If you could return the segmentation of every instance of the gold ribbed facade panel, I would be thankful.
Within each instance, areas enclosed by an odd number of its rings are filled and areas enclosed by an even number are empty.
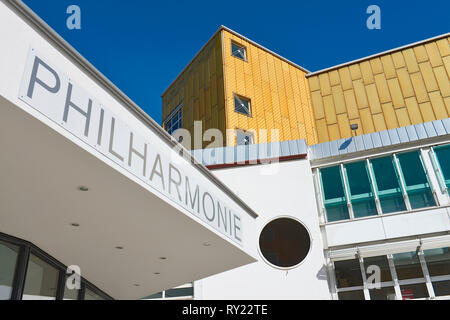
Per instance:
[[[226,125],[225,112],[224,80],[223,77],[222,52],[221,37],[219,33],[206,45],[191,63],[165,92],[162,96],[162,119],[164,124],[168,117],[177,106],[182,105],[182,126],[190,131],[193,141],[194,120],[202,121],[202,126],[203,132],[210,128],[218,128],[225,134]],[[204,142],[202,148],[207,145],[211,142]]]
[[[223,133],[225,145],[236,145],[235,136],[226,137],[227,129],[254,131],[254,143],[303,139],[310,145],[350,137],[354,134],[350,129],[351,124],[358,124],[358,135],[406,126],[450,117],[450,48],[449,37],[443,36],[432,39],[326,70],[308,76],[305,70],[229,29],[221,27],[218,31],[166,91],[163,95],[163,124],[180,103],[182,107],[182,126],[193,134],[194,120],[202,120],[203,132],[210,128],[218,128]],[[250,115],[235,111],[235,96],[249,100]],[[232,43],[246,49],[244,59],[232,55]],[[272,135],[272,129],[278,129],[277,135]],[[201,147],[205,147],[211,142],[206,140]]]
[[[314,144],[318,141],[317,137],[316,124],[313,118],[309,88],[306,77],[306,72],[258,46],[233,33],[223,30],[224,71],[225,77],[226,107],[227,129],[256,130],[256,143],[265,141],[257,136],[261,129],[267,130],[267,138],[269,142],[278,139],[271,136],[271,129],[279,129],[279,139],[284,140],[306,139],[308,144]],[[250,116],[235,112],[234,95],[242,96],[250,100]],[[231,55],[231,42],[245,47],[247,59],[245,61]]]
[[[348,124],[359,124],[358,134],[363,134],[446,118],[450,116],[449,102],[450,98],[450,46],[448,37],[417,45],[369,59],[361,61],[332,70],[314,75],[308,78],[312,103],[319,143],[337,139],[350,137],[353,133],[347,128]]]

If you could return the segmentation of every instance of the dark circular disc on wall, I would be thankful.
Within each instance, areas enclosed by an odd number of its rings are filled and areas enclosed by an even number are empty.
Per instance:
[[[309,232],[302,223],[295,219],[287,217],[282,217],[270,221],[262,230],[259,239],[259,245],[261,253],[266,260],[271,264],[277,267],[286,268],[291,268],[296,266],[302,262],[305,259],[309,252],[311,244],[311,240]]]

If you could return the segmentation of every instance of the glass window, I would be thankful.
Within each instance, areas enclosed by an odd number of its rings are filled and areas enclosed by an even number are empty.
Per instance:
[[[396,269],[397,275],[399,280],[419,278],[423,278],[424,277],[422,269],[420,263],[419,258],[416,252],[407,252],[403,253],[399,253],[393,255],[394,264]]]
[[[397,155],[405,183],[408,196],[412,209],[434,206],[435,202],[433,197],[421,159],[418,151],[411,152],[405,153]]]
[[[445,183],[448,188],[450,193],[450,145],[445,145],[447,146],[443,146],[435,147],[434,150],[435,154],[438,161],[441,172],[444,178]]]
[[[246,59],[246,48],[243,46],[237,44],[233,42],[231,42],[231,45],[232,55],[236,57],[245,61]]]
[[[360,268],[359,259],[353,259],[351,260],[335,261],[334,263],[336,279],[337,287],[340,288],[350,287],[357,286],[362,286],[363,284],[362,276]]]
[[[80,290],[75,288],[73,289],[69,289],[67,285],[67,276],[65,279],[64,287],[64,291],[63,300],[78,300]]]
[[[105,300],[102,296],[93,291],[88,288],[86,288],[85,293],[84,300]]]
[[[236,133],[237,145],[248,145],[253,143],[253,134],[251,133],[245,132],[241,130],[236,130]]]
[[[443,248],[424,250],[424,255],[435,293],[436,296],[445,296],[450,295],[450,280],[440,279],[435,277],[442,276],[450,276],[450,248],[448,247]]]
[[[324,204],[326,212],[328,222],[337,221],[342,220],[349,219],[349,214],[347,204],[346,196],[341,174],[340,166],[330,167],[321,169],[320,172],[324,200]]]
[[[433,281],[433,285],[434,291],[436,297],[443,296],[450,296],[450,280],[445,280],[447,281]]]
[[[400,288],[403,300],[408,300],[421,298],[425,298],[429,297],[429,296],[425,283],[418,283],[416,284],[400,285]]]
[[[396,296],[394,287],[390,286],[386,287],[384,287],[377,289],[369,289],[369,292],[371,300],[396,300]]]
[[[23,296],[23,300],[50,300],[55,299],[58,282],[59,271],[49,264],[33,254],[30,254],[27,271]]]
[[[380,280],[381,282],[392,281],[392,278],[389,264],[386,256],[385,255],[381,256],[369,257],[363,259],[364,261],[364,265],[367,279],[369,277],[373,274],[373,271],[370,273],[367,272],[369,266],[375,266],[379,267],[381,272],[380,275]]]
[[[193,296],[193,287],[186,287],[184,288],[176,288],[170,289],[165,291],[165,297],[167,298],[174,297]]]
[[[236,95],[234,96],[235,110],[235,111],[249,116],[251,114],[250,111],[250,100],[246,98]]]
[[[158,299],[162,298],[162,292],[158,292],[158,293],[153,294],[145,297],[141,299]]]
[[[442,248],[434,249],[424,250],[424,254],[429,273],[431,277],[435,276],[450,275],[450,247],[446,247]]]
[[[279,267],[289,268],[297,265],[305,259],[309,251],[311,242],[308,230],[297,220],[289,218],[278,218],[268,223],[261,232],[259,239],[259,244],[261,253],[268,262]]]
[[[357,290],[353,291],[350,291],[338,292],[338,296],[339,300],[365,300],[364,294],[363,290]]]
[[[19,253],[19,247],[2,241],[0,241],[0,300],[9,300],[11,297],[15,272]]]
[[[172,135],[177,129],[182,128],[182,110],[180,105],[178,108],[179,110],[175,112],[170,119],[166,120],[165,124],[166,130],[168,133]]]
[[[374,199],[374,194],[372,189],[369,174],[366,165],[366,161],[359,162],[351,163],[344,166],[344,170],[346,174],[347,181],[349,188],[350,198],[355,218],[368,216],[377,215],[377,211]]]
[[[373,171],[374,180],[378,197],[380,202],[381,208],[383,213],[388,213],[402,211],[406,211],[406,206],[404,201],[398,174],[393,161],[393,157],[389,156],[370,160],[371,167]]]

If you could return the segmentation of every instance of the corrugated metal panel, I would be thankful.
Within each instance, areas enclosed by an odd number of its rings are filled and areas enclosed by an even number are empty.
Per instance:
[[[367,135],[363,135],[362,138],[363,136],[364,145],[366,149],[370,149],[373,148],[373,143],[371,137],[371,135],[369,134]]]
[[[339,148],[338,141],[331,141],[330,144],[330,152],[331,156],[334,156],[339,155]]]
[[[405,128],[406,132],[407,132],[409,141],[414,141],[419,139],[417,132],[414,126],[409,126]]]
[[[428,137],[432,137],[437,136],[437,133],[433,125],[433,122],[428,122],[423,124],[425,128],[426,132],[428,136]]]
[[[407,132],[405,128],[406,127],[396,128],[398,136],[400,140],[400,143],[404,143],[409,142],[408,137],[408,136]]]
[[[399,138],[396,130],[394,129],[392,129],[387,131],[389,135],[390,139],[390,144],[393,145],[391,144],[396,144],[400,143],[400,139]]]
[[[365,150],[365,146],[364,144],[363,137],[361,136],[358,136],[354,137],[354,143],[357,151],[361,151]]]
[[[352,152],[368,150],[383,147],[415,141],[421,139],[425,139],[440,136],[450,135],[450,118],[425,123],[377,132],[359,136],[353,137],[349,139],[342,139],[310,146],[310,159],[312,160],[325,158]]]
[[[254,161],[258,160],[258,145],[254,144],[253,144],[249,146],[249,150],[248,151],[249,155],[248,160],[250,161]]]
[[[353,139],[353,138],[347,138],[349,139],[344,139],[344,144],[347,144],[348,142],[348,146],[345,150],[349,153],[358,151],[356,149],[356,147],[355,143]]]
[[[375,148],[382,147],[383,145],[381,139],[380,133],[378,132],[374,132],[376,133],[371,133],[370,135],[372,139],[373,143],[373,148]]]
[[[437,135],[439,136],[447,134],[446,133],[443,123],[442,122],[442,121],[433,121],[433,125]]]
[[[260,160],[275,158],[297,156],[302,155],[306,155],[308,151],[307,143],[304,139],[280,142],[276,142],[260,144],[242,145],[232,147],[216,148],[209,148],[201,150],[193,150],[191,151],[198,161],[202,161],[204,165],[209,166],[231,164],[245,164],[246,162],[255,163]]]
[[[388,131],[382,131],[380,132],[379,132],[381,140],[382,146],[387,146],[391,145],[391,142],[390,137]]]
[[[417,133],[418,138],[421,139],[426,139],[428,137],[424,126],[421,122],[420,124],[413,125]]]
[[[450,135],[450,118],[445,119],[441,120],[445,129],[448,135],[449,133]]]

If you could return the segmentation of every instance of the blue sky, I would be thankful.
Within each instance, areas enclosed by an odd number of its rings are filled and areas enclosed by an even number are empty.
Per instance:
[[[339,1],[307,0],[287,1],[176,1],[114,0],[23,0],[26,4],[118,87],[159,123],[161,122],[161,94],[194,56],[220,25],[224,25],[311,71],[317,70],[445,33],[450,31],[450,0],[406,1],[384,1],[379,0]],[[381,8],[381,30],[369,30],[366,26],[366,8],[373,3]],[[68,5],[78,5],[81,10],[81,30],[69,30],[66,26]]]

